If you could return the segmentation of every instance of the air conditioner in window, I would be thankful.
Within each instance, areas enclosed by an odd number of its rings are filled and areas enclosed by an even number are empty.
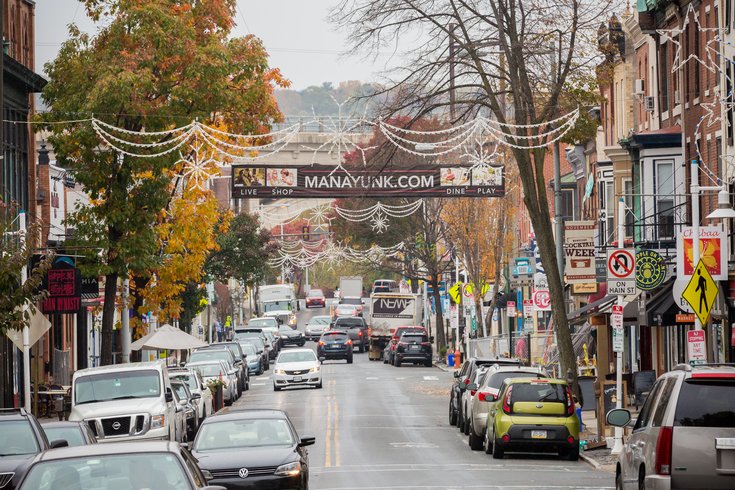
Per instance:
[[[643,98],[643,101],[645,110],[649,112],[653,112],[655,109],[655,101],[653,96],[647,96]]]
[[[634,82],[634,95],[643,95],[644,93],[644,80],[642,79],[636,79]]]
[[[680,104],[681,102],[680,91],[678,90],[677,89],[674,93],[674,103],[676,104]]]

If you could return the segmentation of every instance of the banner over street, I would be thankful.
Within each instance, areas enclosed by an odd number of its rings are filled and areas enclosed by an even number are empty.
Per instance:
[[[505,195],[503,176],[503,167],[489,166],[468,167],[426,164],[407,167],[363,168],[351,168],[346,170],[341,167],[318,165],[296,165],[279,167],[267,165],[232,165],[232,198],[269,197],[327,198],[340,197],[501,197]]]

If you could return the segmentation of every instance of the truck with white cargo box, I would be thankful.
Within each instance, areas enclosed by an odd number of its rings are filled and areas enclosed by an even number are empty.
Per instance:
[[[376,293],[370,296],[370,308],[369,321],[370,329],[369,360],[382,360],[383,351],[388,344],[396,328],[402,326],[414,326],[423,325],[423,310],[422,297],[414,294],[390,293]]]
[[[342,276],[340,279],[339,290],[340,298],[353,297],[361,298],[363,293],[363,278],[360,276]]]
[[[300,309],[296,296],[293,284],[278,284],[276,285],[262,285],[258,287],[258,293],[257,308],[259,315],[263,316],[266,312],[281,311],[296,311]]]

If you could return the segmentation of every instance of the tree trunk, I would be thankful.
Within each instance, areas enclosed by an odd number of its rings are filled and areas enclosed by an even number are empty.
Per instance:
[[[112,352],[112,340],[115,311],[115,304],[116,298],[118,273],[112,273],[105,276],[105,290],[103,308],[101,338],[100,361],[100,365],[109,365],[113,363]]]

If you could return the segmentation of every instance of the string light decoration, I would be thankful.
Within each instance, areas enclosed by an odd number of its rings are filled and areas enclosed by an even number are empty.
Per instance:
[[[316,241],[289,241],[275,240],[279,247],[278,256],[269,260],[269,264],[275,268],[289,267],[303,269],[319,263],[340,264],[344,262],[358,263],[367,261],[377,263],[388,258],[397,257],[405,251],[404,241],[390,247],[382,247],[375,245],[367,249],[357,249],[333,242],[329,238]]]

